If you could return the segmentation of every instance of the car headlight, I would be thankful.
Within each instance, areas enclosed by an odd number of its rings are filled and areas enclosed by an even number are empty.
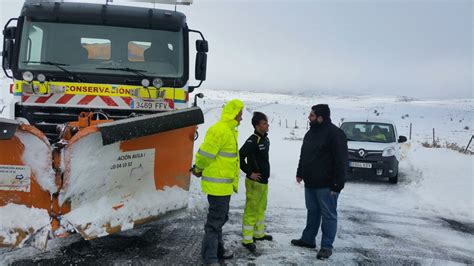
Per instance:
[[[383,151],[382,155],[383,157],[387,157],[394,156],[396,151],[394,147],[387,147],[389,148],[385,148]]]

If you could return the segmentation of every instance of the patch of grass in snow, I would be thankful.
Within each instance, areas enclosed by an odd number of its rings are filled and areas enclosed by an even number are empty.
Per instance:
[[[470,150],[469,148],[467,151],[465,146],[460,146],[456,143],[452,142],[447,142],[447,141],[443,144],[442,145],[439,141],[431,143],[426,141],[420,144],[423,145],[421,146],[428,148],[445,148],[460,152],[461,153],[469,155],[474,155],[474,151]]]

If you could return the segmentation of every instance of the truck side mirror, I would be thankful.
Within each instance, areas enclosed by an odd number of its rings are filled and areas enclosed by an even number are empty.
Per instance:
[[[195,76],[196,80],[198,80],[202,81],[206,80],[207,62],[207,53],[209,49],[208,48],[208,44],[207,40],[197,40],[196,43],[196,48],[197,52],[196,57],[195,72]]]
[[[207,60],[207,54],[203,52],[198,52],[196,56],[195,72],[195,76],[196,80],[198,80],[202,81],[206,80]]]
[[[189,32],[199,33],[202,39],[200,40],[196,40],[196,50],[197,50],[195,66],[195,79],[200,81],[198,85],[196,86],[189,86],[188,89],[188,93],[192,92],[197,88],[201,86],[202,82],[206,80],[207,64],[207,52],[209,51],[207,39],[206,41],[203,35],[200,31],[198,31],[189,29]]]
[[[10,39],[15,39],[16,29],[16,27],[15,26],[11,26],[6,28],[3,30],[4,39],[8,39],[12,40]]]
[[[207,40],[197,40],[196,43],[196,48],[197,52],[201,52],[206,53],[208,52],[208,44]]]
[[[4,42],[4,50],[2,53],[2,66],[4,70],[8,70],[12,68],[11,67],[13,59],[13,53],[14,41],[11,39],[6,39]]]
[[[404,136],[399,136],[398,143],[403,143],[407,141],[407,138]]]

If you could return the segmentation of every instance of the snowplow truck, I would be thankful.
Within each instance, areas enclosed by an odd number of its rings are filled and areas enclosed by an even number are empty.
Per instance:
[[[10,19],[3,29],[2,66],[5,74],[13,80],[6,85],[15,100],[11,107],[10,117],[0,119],[0,247],[20,247],[25,244],[45,249],[48,239],[79,233],[85,239],[89,240],[129,229],[183,209],[187,206],[193,148],[198,125],[204,122],[202,110],[189,102],[189,94],[205,80],[208,45],[201,32],[188,28],[185,15],[179,12],[148,7],[138,7],[106,2],[102,4],[59,1],[27,1],[24,4],[19,17]],[[196,42],[195,86],[189,85],[189,37],[195,33]],[[166,1],[175,4],[191,4],[183,0]]]

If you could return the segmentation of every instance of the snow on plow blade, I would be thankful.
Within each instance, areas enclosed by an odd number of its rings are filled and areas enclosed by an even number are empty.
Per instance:
[[[55,177],[51,167],[52,162],[50,145],[42,132],[29,125],[21,125],[13,120],[1,119],[0,128],[9,132],[6,138],[0,138],[0,247],[21,247],[28,239],[40,237],[41,239],[38,247],[42,249],[46,248],[46,240],[47,234],[51,229],[50,220],[51,198],[50,194],[56,191]]]
[[[188,109],[138,117],[102,124],[82,130],[73,137],[63,151],[65,168],[62,188],[59,194],[59,204],[70,203],[71,211],[63,216],[61,223],[71,225],[87,240],[129,229],[157,218],[170,211],[181,209],[187,206],[190,177],[189,169],[192,163],[193,147],[196,125],[204,122],[202,111],[198,108]]]

